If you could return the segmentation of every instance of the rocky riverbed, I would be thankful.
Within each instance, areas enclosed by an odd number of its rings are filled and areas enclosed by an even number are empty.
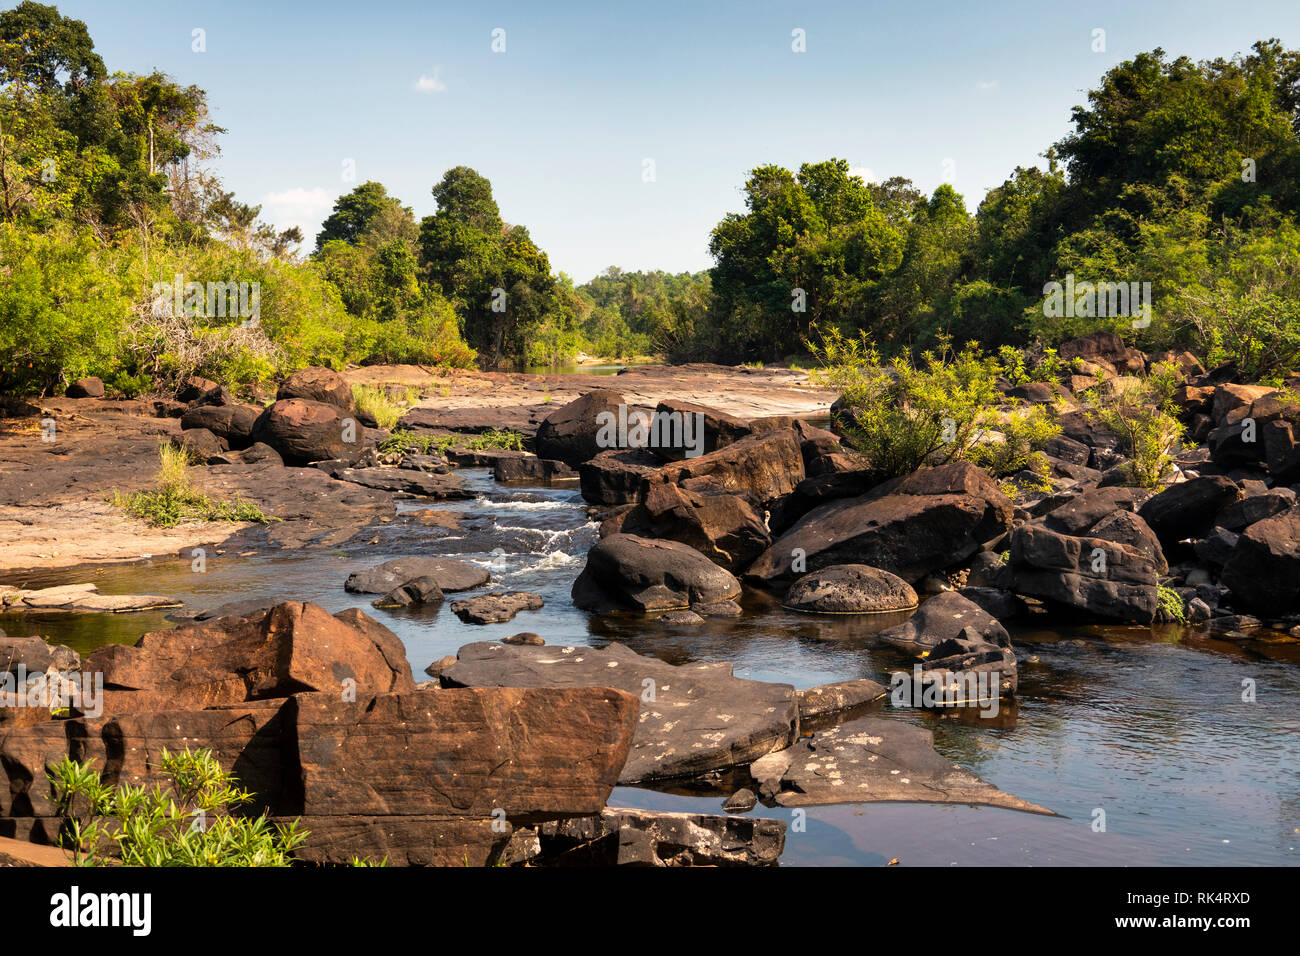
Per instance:
[[[612,376],[573,386],[573,401],[528,403],[503,390],[501,409],[529,408],[535,451],[506,457],[558,463],[548,484],[502,485],[482,471],[493,455],[406,469],[364,459],[380,431],[363,427],[357,454],[339,459],[327,424],[354,415],[339,390],[281,397],[280,421],[230,428],[243,412],[203,413],[202,395],[144,404],[64,398],[4,420],[4,502],[26,533],[6,555],[10,605],[0,621],[9,635],[45,634],[65,669],[106,676],[100,713],[5,715],[0,734],[6,777],[0,834],[48,841],[53,823],[40,783],[42,763],[65,752],[102,757],[119,780],[148,780],[157,748],[202,740],[245,777],[264,808],[329,836],[303,859],[336,863],[357,852],[401,863],[766,864],[774,862],[885,862],[906,844],[909,862],[1176,862],[1174,820],[1202,830],[1183,851],[1200,863],[1234,852],[1285,860],[1295,807],[1274,777],[1296,761],[1294,598],[1242,582],[1290,562],[1297,536],[1263,523],[1296,513],[1270,460],[1222,460],[1221,441],[1184,457],[1180,482],[1155,495],[1107,484],[1100,475],[1118,461],[1105,437],[1078,427],[1057,448],[1078,471],[1041,500],[1010,500],[978,469],[959,463],[864,488],[863,468],[820,423],[833,396],[808,390],[795,373],[684,369],[670,391],[637,390],[673,371]],[[83,517],[84,543],[56,516],[38,517],[42,497],[67,508],[148,483],[160,438],[212,444],[194,433],[198,419],[216,443],[196,479],[215,494],[242,493],[284,521],[264,527],[181,526],[153,551],[111,546],[120,516]],[[708,413],[702,456],[592,448],[598,410],[620,405]],[[468,436],[509,422],[467,401],[471,422],[424,417],[454,411],[451,394],[407,413],[404,426],[439,434],[458,423]],[[1191,629],[1158,623],[1157,582],[1209,611]],[[959,707],[895,698],[893,674],[957,694]],[[1185,386],[1210,425],[1240,385]],[[55,669],[33,644],[11,639],[0,668]],[[456,786],[446,784],[447,722],[458,726]],[[172,597],[181,608],[129,611],[131,595]],[[1111,556],[1109,576],[1080,559],[1100,546]],[[439,481],[376,488],[404,470]],[[36,450],[42,417],[56,420],[58,439]],[[1240,699],[1243,677],[1268,690],[1250,705]],[[319,439],[321,462],[287,466]],[[1110,809],[1110,835],[1091,828],[1096,808]],[[196,574],[190,553],[203,544],[212,562]],[[730,376],[738,395],[705,396]],[[778,405],[749,410],[765,387]],[[1223,792],[1231,792],[1236,817],[1223,820]],[[505,769],[481,762],[506,747]],[[121,599],[82,609],[91,594]]]

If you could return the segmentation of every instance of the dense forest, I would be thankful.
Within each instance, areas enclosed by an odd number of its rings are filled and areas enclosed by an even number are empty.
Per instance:
[[[864,334],[886,356],[916,352],[942,342],[1048,347],[1094,328],[1115,329],[1145,348],[1187,346],[1211,362],[1231,358],[1248,377],[1276,378],[1300,358],[1300,53],[1267,39],[1248,54],[1200,63],[1156,49],[1113,67],[1073,113],[1071,133],[1044,151],[1045,167],[1018,168],[972,210],[949,184],[926,196],[903,176],[867,184],[841,159],[752,169],[745,184],[745,210],[725,216],[708,239],[715,266],[702,273],[626,272],[614,267],[581,287],[557,271],[524,226],[506,221],[486,177],[465,166],[449,169],[432,188],[437,212],[420,220],[379,182],[365,182],[339,197],[313,243],[294,230],[278,231],[223,187],[211,167],[225,131],[211,122],[205,91],[160,74],[109,73],[83,23],[27,1],[0,14],[0,390],[48,392],[84,375],[100,375],[116,393],[134,395],[194,372],[231,383],[262,380],[304,365],[395,362],[484,367],[559,365],[582,353],[613,358],[655,354],[668,360],[793,361],[815,352],[818,336]],[[1097,283],[1150,283],[1150,323],[1087,305]],[[210,308],[212,283],[255,286],[255,314]],[[1054,309],[1047,286],[1068,278],[1080,302]]]

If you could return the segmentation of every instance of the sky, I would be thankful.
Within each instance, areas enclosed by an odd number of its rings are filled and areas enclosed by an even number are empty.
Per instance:
[[[214,168],[241,201],[262,204],[262,218],[282,228],[298,224],[311,242],[339,194],[375,179],[422,217],[436,210],[431,190],[448,168],[467,164],[489,178],[505,221],[524,225],[558,270],[582,283],[608,267],[694,271],[710,267],[708,233],[725,214],[742,211],[746,171],[769,162],[789,168],[838,156],[869,180],[905,175],[927,192],[950,181],[972,209],[1017,166],[1045,165],[1041,153],[1070,130],[1070,114],[1109,67],[1155,47],[1197,59],[1231,56],[1270,36],[1300,47],[1300,0],[1153,2],[761,2],[483,2],[86,0],[55,2],[63,14],[84,20],[109,71],[162,72],[206,90],[214,121],[227,129]]]

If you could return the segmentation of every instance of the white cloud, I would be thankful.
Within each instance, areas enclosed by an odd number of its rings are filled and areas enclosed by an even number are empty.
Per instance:
[[[259,199],[262,206],[261,218],[273,224],[279,231],[295,226],[301,229],[304,237],[304,246],[311,247],[314,243],[316,234],[332,207],[335,196],[322,186],[312,189],[297,187],[281,191],[267,193]]]
[[[849,174],[858,176],[868,183],[873,183],[877,181],[874,171],[868,167],[862,166],[850,167]]]
[[[441,80],[439,76],[440,68],[436,68],[431,76],[422,74],[414,83],[414,89],[419,92],[424,93],[438,93],[446,90],[446,85]]]
[[[977,82],[977,88],[980,90],[990,90],[998,88],[998,81],[995,80],[991,81],[982,81]]]

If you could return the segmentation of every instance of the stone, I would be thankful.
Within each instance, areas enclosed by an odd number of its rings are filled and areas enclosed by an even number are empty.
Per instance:
[[[729,600],[739,597],[742,589],[736,578],[687,545],[676,542],[648,539],[628,534],[614,534],[601,539],[588,553],[586,566],[573,586],[573,597],[578,606],[588,610],[606,610],[612,605],[640,611],[660,611],[689,608],[693,604]]]
[[[298,370],[291,374],[279,388],[276,395],[277,400],[290,399],[303,399],[331,405],[346,413],[351,413],[354,409],[354,399],[352,388],[340,374],[328,368],[312,366]]]
[[[432,575],[423,575],[411,579],[389,592],[383,597],[372,602],[373,606],[382,608],[405,607],[423,605],[438,604],[443,601],[443,593],[436,577]]]
[[[805,477],[803,459],[797,432],[791,428],[784,428],[765,434],[747,436],[707,454],[664,465],[657,473],[658,480],[687,487],[690,480],[709,479],[709,485],[729,494],[740,494],[756,508],[770,507],[780,499],[791,494]]]
[[[1243,531],[1224,569],[1222,581],[1233,593],[1234,598],[1255,612],[1268,615],[1279,615],[1295,610],[1300,604],[1300,505],[1252,524]]]
[[[329,460],[350,460],[362,451],[362,426],[354,419],[349,419],[334,405],[300,398],[280,399],[263,411],[254,424],[250,436],[251,441],[263,442],[276,450],[287,464],[300,465]]]
[[[625,404],[622,394],[608,389],[594,389],[548,415],[538,427],[535,442],[536,450],[539,457],[560,461],[575,468],[592,459],[605,450],[598,442],[602,416],[607,413],[617,418],[620,406]]]
[[[933,732],[898,719],[865,716],[815,733],[782,752],[769,755],[751,766],[751,775],[771,789],[776,803],[785,807],[890,801],[986,805],[1054,816],[1052,811],[1001,791],[938,754],[933,747]]]
[[[681,625],[688,626],[701,625],[705,623],[705,618],[692,610],[672,610],[660,614],[657,618],[658,622],[665,625]]]
[[[789,589],[783,601],[783,607],[806,613],[829,614],[862,614],[903,611],[915,608],[918,602],[917,594],[909,584],[890,572],[860,564],[833,565],[800,577]]]
[[[579,480],[578,472],[561,461],[522,454],[517,456],[498,458],[493,467],[494,479],[499,482],[549,483],[555,481]]]
[[[742,496],[731,494],[710,495],[693,493],[671,484],[653,483],[648,488],[643,502],[618,517],[618,531],[649,538],[665,538],[688,545],[721,567],[734,572],[746,567],[771,544],[771,536],[761,517]]]
[[[1067,363],[1076,358],[1110,367],[1119,374],[1140,374],[1145,372],[1146,358],[1140,350],[1127,346],[1119,336],[1110,331],[1098,331],[1062,343],[1058,348],[1058,357]]]
[[[638,448],[606,450],[578,467],[581,494],[585,500],[593,504],[614,505],[636,503],[643,499],[651,479],[657,481],[663,462],[646,450]]]
[[[734,793],[723,803],[723,809],[729,813],[746,813],[754,808],[759,801],[755,793],[747,788],[741,788]]]
[[[561,687],[606,686],[628,691],[642,701],[632,747],[619,779],[620,784],[627,785],[692,776],[747,763],[771,751],[788,746],[796,738],[798,714],[794,688],[787,684],[775,684],[734,678],[731,663],[694,663],[675,666],[651,657],[642,657],[616,641],[604,648],[547,646],[538,647],[477,643],[460,648],[457,663],[441,673],[443,686],[502,687]]]
[[[695,452],[692,457],[713,452],[720,448],[733,443],[750,434],[750,425],[740,419],[717,410],[693,403],[679,400],[663,400],[656,406],[655,416],[671,416],[663,421],[681,422],[683,431],[692,438],[692,448],[688,449],[685,442],[670,441],[650,447],[651,453],[665,461],[680,461],[686,458],[689,452]],[[694,431],[697,421],[703,424],[702,440]]]
[[[1219,511],[1242,498],[1241,489],[1229,478],[1216,475],[1199,477],[1172,485],[1146,501],[1139,510],[1139,515],[1163,543],[1170,544],[1189,538],[1200,537],[1213,526],[1215,517]]]
[[[564,865],[674,867],[697,866],[720,867],[776,865],[784,848],[786,822],[774,819],[607,808],[598,815],[543,824],[539,829],[543,865]]]
[[[1068,536],[1040,526],[1022,525],[1014,530],[1010,537],[1011,562],[1018,592],[1044,598],[1105,617],[1150,624],[1154,618],[1157,601],[1158,573],[1153,559],[1128,545],[1095,538]]]
[[[322,468],[335,479],[385,491],[396,492],[438,500],[468,500],[475,496],[467,489],[465,480],[459,476],[399,468],[374,467],[356,468],[347,467],[346,462],[330,461]]]
[[[545,642],[541,636],[533,632],[521,632],[502,639],[502,643],[510,645],[537,646],[544,646]]]
[[[488,584],[491,574],[485,569],[472,563],[449,558],[409,557],[391,560],[368,570],[353,573],[347,578],[344,587],[347,592],[385,594],[410,580],[427,576],[432,577],[443,592],[471,590]]]
[[[861,678],[817,686],[795,692],[801,724],[805,721],[837,715],[867,706],[883,699],[887,688],[872,679]]]
[[[1043,523],[1049,529],[1071,535],[1075,535],[1086,532],[1102,519],[1118,511],[1136,512],[1153,493],[1140,488],[1110,486],[1103,488],[1097,488],[1066,496],[1061,503],[1047,512]]]
[[[58,586],[28,591],[20,590],[4,597],[9,610],[18,610],[24,608],[36,609],[45,612],[63,612],[76,613],[91,612],[120,613],[162,609],[181,606],[181,602],[171,597],[152,595],[133,595],[101,594],[93,583]]]
[[[1159,540],[1152,529],[1138,514],[1123,510],[1114,512],[1099,521],[1088,529],[1089,536],[1128,545],[1151,558],[1157,574],[1164,575],[1168,573],[1168,564]]]
[[[466,623],[485,625],[485,624],[506,622],[513,619],[521,610],[539,610],[545,603],[539,595],[528,592],[492,592],[492,593],[454,602],[449,606],[455,615]]]
[[[105,394],[105,387],[101,379],[94,377],[86,377],[77,380],[70,384],[65,393],[68,398],[102,398]]]
[[[206,429],[223,441],[232,449],[239,450],[247,447],[256,440],[252,437],[255,426],[263,412],[260,407],[241,405],[202,405],[189,408],[180,418],[182,430]]]
[[[930,657],[941,643],[963,637],[977,637],[985,642],[1000,647],[1011,648],[1011,639],[1004,626],[975,603],[958,592],[952,591],[938,594],[924,602],[913,616],[903,623],[878,633],[876,639],[917,658]]]
[[[1225,528],[1216,526],[1209,531],[1206,536],[1193,542],[1193,550],[1199,562],[1221,569],[1230,559],[1239,541],[1240,535]],[[1195,587],[1194,582],[1189,579],[1188,584]]]

